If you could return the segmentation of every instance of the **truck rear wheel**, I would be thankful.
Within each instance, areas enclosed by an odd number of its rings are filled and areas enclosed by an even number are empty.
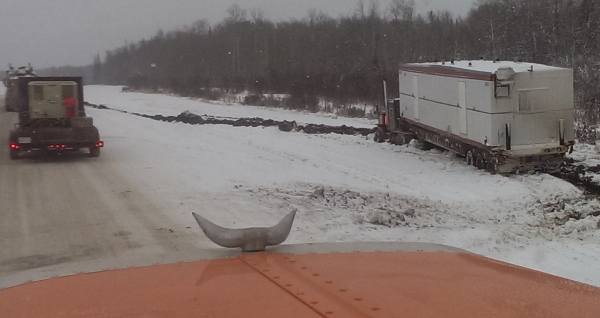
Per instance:
[[[385,132],[381,127],[377,127],[374,134],[374,141],[380,143],[384,142],[385,140]]]
[[[11,149],[10,152],[10,158],[11,160],[15,160],[19,159],[19,151],[17,150]]]
[[[100,154],[100,148],[96,147],[90,147],[89,151],[89,155],[92,157],[98,157]]]

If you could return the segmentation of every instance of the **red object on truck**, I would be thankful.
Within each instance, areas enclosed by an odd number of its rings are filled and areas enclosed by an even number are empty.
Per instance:
[[[63,100],[63,106],[65,106],[66,114],[67,117],[75,117],[77,114],[77,100],[73,97],[68,97]]]

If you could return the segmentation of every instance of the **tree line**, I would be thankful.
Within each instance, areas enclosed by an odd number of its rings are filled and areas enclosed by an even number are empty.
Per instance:
[[[278,93],[290,94],[289,103],[308,109],[315,109],[318,99],[324,99],[343,106],[354,103],[382,103],[381,81],[386,78],[392,88],[397,84],[396,74],[399,63],[467,59],[498,59],[540,63],[574,68],[578,121],[589,126],[598,122],[600,54],[600,2],[595,0],[479,0],[465,18],[458,18],[445,11],[416,15],[414,0],[393,0],[383,7],[378,0],[358,0],[352,15],[334,18],[315,10],[309,11],[304,19],[279,22],[268,21],[259,9],[245,9],[236,4],[227,10],[228,17],[214,26],[202,20],[178,30],[167,32],[160,31],[151,38],[106,52],[103,62],[98,55],[92,64],[95,82],[126,85],[138,88],[165,88],[181,95],[211,97],[221,91],[233,92],[248,91],[253,94]]]

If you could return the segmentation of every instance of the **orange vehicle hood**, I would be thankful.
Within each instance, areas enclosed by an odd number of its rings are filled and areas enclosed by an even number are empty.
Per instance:
[[[229,258],[130,268],[53,278],[19,285],[0,290],[0,317],[447,317],[600,317],[600,289],[595,287],[460,251],[382,251],[330,253],[315,253],[309,250],[289,252],[283,247],[274,251],[244,254]]]

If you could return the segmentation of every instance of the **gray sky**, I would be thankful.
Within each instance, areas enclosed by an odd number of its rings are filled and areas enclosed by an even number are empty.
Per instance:
[[[314,8],[334,17],[351,14],[356,6],[357,0],[170,0],[0,0],[0,70],[5,70],[10,62],[15,66],[31,63],[35,69],[53,66],[73,65],[77,66],[91,64],[95,54],[100,54],[103,58],[105,52],[128,43],[134,43],[144,38],[150,38],[160,29],[167,31],[188,25],[197,20],[206,19],[212,24],[219,22],[226,16],[226,9],[237,2],[244,9],[261,8],[266,19],[274,21],[305,18],[309,9]],[[415,0],[418,14],[423,14],[428,11],[448,10],[455,15],[465,15],[473,5],[474,0]],[[389,0],[379,0],[382,10],[388,7]]]

